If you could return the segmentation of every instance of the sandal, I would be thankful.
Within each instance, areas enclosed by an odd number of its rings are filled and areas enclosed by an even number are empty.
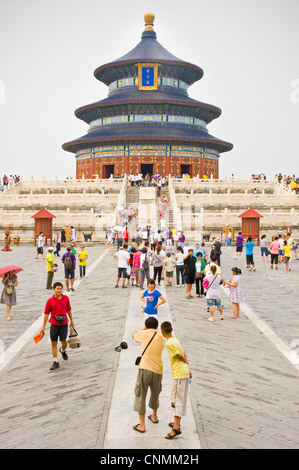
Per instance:
[[[167,439],[172,439],[178,435],[179,435],[183,432],[182,431],[173,429],[171,430],[175,433],[173,434],[169,433],[164,437]]]
[[[139,423],[137,424],[134,426],[133,425],[133,429],[141,433],[145,433],[146,432],[138,429],[136,428],[141,424]]]
[[[151,422],[155,424],[159,423],[159,420],[155,421],[153,421],[152,416],[153,415],[149,415],[148,418]]]
[[[170,422],[169,424],[168,422],[168,426],[172,428],[174,427],[174,422]],[[179,430],[180,430],[180,429],[179,428]]]

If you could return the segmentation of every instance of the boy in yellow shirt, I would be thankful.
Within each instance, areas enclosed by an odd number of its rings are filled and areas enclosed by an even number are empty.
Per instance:
[[[77,254],[79,262],[80,278],[85,277],[86,273],[87,260],[88,256],[87,252],[85,250],[85,246],[83,245],[80,246],[80,250]]]
[[[286,271],[291,271],[289,262],[290,262],[291,253],[292,247],[288,242],[286,239],[284,242],[284,245],[282,249],[284,253],[284,259],[286,267]]]
[[[173,328],[170,322],[166,321],[161,324],[161,333],[167,340],[165,344],[170,360],[172,372],[173,383],[173,387],[171,395],[171,403],[174,410],[174,422],[169,423],[169,426],[173,429],[164,437],[167,439],[172,439],[181,433],[180,427],[181,417],[186,415],[189,381],[192,377],[192,374],[189,368],[188,360],[179,340],[172,335]]]

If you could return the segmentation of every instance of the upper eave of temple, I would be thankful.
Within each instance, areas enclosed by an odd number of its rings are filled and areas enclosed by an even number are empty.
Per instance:
[[[107,85],[122,78],[138,76],[137,63],[159,63],[159,75],[174,78],[181,80],[190,85],[203,77],[203,70],[199,67],[193,64],[184,61],[178,58],[166,50],[157,40],[155,31],[151,30],[144,30],[140,43],[128,53],[112,62],[105,64],[97,68],[94,73],[95,77]]]
[[[78,108],[75,112],[76,117],[89,124],[94,120],[103,117],[107,117],[119,114],[127,114],[137,112],[143,112],[164,113],[172,109],[180,109],[180,113],[203,119],[207,124],[221,115],[221,109],[212,105],[200,102],[191,98],[185,92],[172,92],[169,90],[165,91],[161,88],[156,91],[148,91],[130,90],[130,93],[116,92],[111,93],[107,98],[91,104]]]

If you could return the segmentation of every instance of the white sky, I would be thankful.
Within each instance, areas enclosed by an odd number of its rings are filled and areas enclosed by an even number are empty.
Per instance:
[[[233,151],[222,154],[220,161],[220,177],[234,173],[246,178],[252,173],[264,172],[268,178],[279,172],[299,175],[299,19],[299,0],[127,0],[51,0],[0,0],[0,178],[4,173],[22,175],[26,179],[32,175],[36,178],[75,175],[75,156],[61,149],[63,143],[77,138],[87,133],[88,125],[74,117],[75,108],[106,98],[109,89],[94,77],[93,72],[98,66],[116,59],[128,52],[140,41],[146,12],[153,12],[156,17],[154,26],[158,41],[170,52],[180,58],[200,66],[204,71],[203,78],[189,88],[189,97],[220,107],[223,114],[208,126],[210,134],[234,144]]]

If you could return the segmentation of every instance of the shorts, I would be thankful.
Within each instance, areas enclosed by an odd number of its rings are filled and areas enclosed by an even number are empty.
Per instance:
[[[247,265],[254,264],[253,255],[253,254],[249,255],[246,255],[246,261]]]
[[[65,269],[65,279],[74,279],[75,276],[74,269],[73,267],[71,270]]]
[[[118,271],[118,278],[124,277],[122,278],[127,278],[127,268],[120,268],[119,266]]]
[[[236,248],[236,252],[242,252],[243,250],[243,246],[237,246]]]
[[[136,278],[138,278],[139,280],[140,276],[140,268],[135,268],[135,272]]]
[[[158,374],[148,370],[142,369],[138,369],[137,380],[135,386],[135,390],[134,411],[141,413],[146,413],[146,398],[148,389],[150,386],[151,395],[150,393],[149,407],[153,409],[159,409],[159,396],[162,389],[162,374]]]
[[[280,249],[278,254],[280,255],[278,256],[283,256],[283,251],[284,250]]]
[[[186,415],[187,406],[188,392],[189,382],[189,378],[184,378],[182,379],[173,379],[173,386],[171,394],[171,403],[173,408],[174,416],[182,417]]]
[[[286,257],[286,255],[284,259],[286,265],[287,264],[288,264],[290,260],[290,257]]]
[[[207,306],[221,306],[221,299],[207,299]]]
[[[173,277],[173,271],[171,272],[166,271],[166,277]]]
[[[37,250],[38,255],[39,254],[43,254],[43,247],[38,247]]]
[[[58,337],[60,337],[60,341],[66,341],[68,332],[68,325],[67,323],[63,325],[57,325],[51,324],[50,329],[50,338],[51,342],[54,342],[58,341]]]
[[[185,284],[194,284],[195,276],[195,274],[188,274],[186,275]]]

